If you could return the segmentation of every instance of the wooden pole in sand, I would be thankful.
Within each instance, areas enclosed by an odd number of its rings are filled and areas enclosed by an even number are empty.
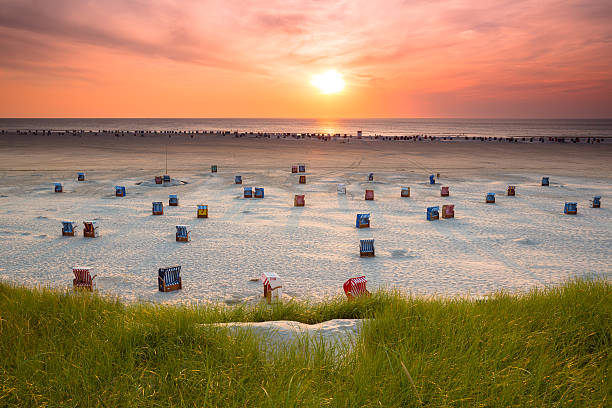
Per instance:
[[[165,155],[165,173],[163,174],[168,174],[167,165],[168,162],[167,159],[168,144],[166,144]]]

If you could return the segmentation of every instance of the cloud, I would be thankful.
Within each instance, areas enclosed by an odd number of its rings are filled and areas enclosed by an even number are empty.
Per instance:
[[[263,78],[271,83],[295,84],[314,73],[334,68],[364,92],[412,95],[416,93],[435,93],[442,89],[457,93],[464,89],[466,94],[493,95],[513,89],[515,93],[546,92],[591,93],[601,85],[601,92],[610,91],[612,56],[612,3],[607,0],[576,0],[568,2],[553,0],[525,0],[486,2],[471,0],[383,0],[379,1],[275,0],[247,0],[239,2],[215,0],[106,0],[102,2],[75,0],[15,0],[3,2],[0,17],[0,69],[12,79],[73,78],[93,81],[120,77],[125,66],[139,66],[143,77],[151,80],[162,71],[180,75],[189,72],[194,81],[203,78],[219,87],[229,87]]]

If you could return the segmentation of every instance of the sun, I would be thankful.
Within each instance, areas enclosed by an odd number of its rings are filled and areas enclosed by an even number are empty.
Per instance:
[[[336,71],[337,70],[332,69],[320,74],[313,75],[311,82],[312,85],[316,87],[324,94],[332,94],[337,93],[343,90],[345,86],[345,82],[341,74]]]

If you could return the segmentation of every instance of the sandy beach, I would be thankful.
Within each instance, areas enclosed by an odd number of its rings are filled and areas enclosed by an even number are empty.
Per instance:
[[[502,143],[453,141],[393,142],[361,140],[338,141],[239,138],[196,134],[155,134],[116,136],[112,134],[22,135],[11,133],[0,136],[0,226],[3,260],[0,270],[1,280],[27,285],[72,286],[72,266],[87,265],[94,268],[98,290],[131,301],[140,299],[162,302],[223,301],[229,304],[258,298],[262,284],[255,281],[264,270],[280,274],[287,297],[318,299],[342,294],[342,283],[349,277],[366,275],[369,288],[394,288],[419,294],[479,296],[498,290],[520,290],[561,282],[569,277],[596,274],[611,276],[612,236],[610,201],[612,194],[612,144]],[[183,290],[171,293],[157,292],[157,268],[182,264]],[[428,222],[425,218],[426,206],[455,204],[455,219]],[[359,239],[375,238],[377,257],[368,259],[359,257]],[[90,239],[82,237],[82,221],[95,219],[100,227],[100,238]],[[190,225],[192,232],[190,243],[174,242],[175,225]],[[264,200],[241,198],[243,186],[265,187]],[[157,186],[152,180],[165,172],[166,147],[169,173],[176,185]],[[355,215],[364,212],[371,213],[372,228],[355,229]],[[62,220],[77,221],[76,237],[61,237]],[[307,184],[298,184],[298,175],[290,173],[292,164],[305,163]],[[562,214],[565,201],[578,202],[578,216]],[[151,201],[164,201],[164,216],[151,215]],[[209,205],[209,219],[196,219],[196,204]],[[293,207],[293,194],[305,194],[306,207]],[[603,197],[601,209],[589,208],[589,200],[596,195]],[[114,185],[126,185],[127,197],[114,197]],[[179,194],[179,207],[168,207],[168,194]],[[498,200],[492,205],[485,204],[485,193],[495,192]],[[375,190],[375,201],[364,201],[365,188]],[[411,198],[400,198],[401,186],[411,186]],[[508,184],[516,185],[516,197],[504,196]],[[53,193],[53,182],[63,182],[64,194]],[[347,195],[336,194],[336,183],[346,183]],[[428,185],[428,175],[441,173],[436,185]],[[440,186],[450,186],[450,197],[440,197]],[[551,187],[540,186],[541,176],[550,176]],[[86,182],[76,181],[78,171],[86,172]],[[243,185],[234,185],[234,175],[242,175]],[[209,171],[212,164],[219,165],[217,174]],[[369,172],[374,172],[374,182],[366,181]]]

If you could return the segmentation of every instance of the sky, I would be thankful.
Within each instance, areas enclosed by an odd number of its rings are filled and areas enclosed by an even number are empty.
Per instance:
[[[323,1],[269,0],[265,1],[149,0],[0,0],[0,117],[238,117],[321,118],[386,117],[549,118],[612,118],[612,0],[515,0],[509,1],[431,0]],[[313,75],[336,69],[347,85],[340,93],[325,94],[311,84]]]

